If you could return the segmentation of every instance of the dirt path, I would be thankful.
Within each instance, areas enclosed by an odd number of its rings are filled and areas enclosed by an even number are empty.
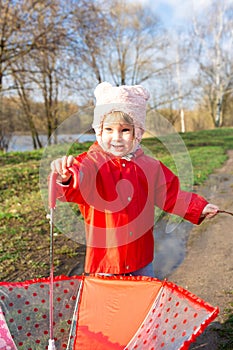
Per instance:
[[[227,320],[227,308],[229,313],[230,304],[233,300],[233,217],[226,214],[220,214],[211,220],[207,220],[200,225],[193,228],[190,234],[186,257],[182,264],[169,276],[169,279],[177,284],[182,286],[211,304],[220,308],[220,314],[214,323],[208,327],[205,333],[197,339],[196,343],[192,345],[191,349],[212,350],[216,350],[221,342],[217,332],[213,331],[213,328],[219,327]],[[229,158],[223,167],[210,176],[203,186],[198,188],[198,193],[203,195],[212,203],[218,205],[220,209],[233,211],[233,151],[229,151]]]

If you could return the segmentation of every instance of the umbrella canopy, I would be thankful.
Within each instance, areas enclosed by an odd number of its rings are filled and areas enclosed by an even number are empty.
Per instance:
[[[71,277],[59,276],[54,278],[53,285],[54,315],[53,319],[54,335],[56,349],[79,350],[109,350],[122,349],[126,350],[141,349],[165,349],[169,350],[186,349],[207,326],[218,315],[219,309],[210,305],[186,290],[170,282],[147,277],[119,276],[77,276]],[[21,282],[0,282],[0,295],[2,315],[0,319],[0,349],[14,350],[19,349],[27,350],[48,349],[49,327],[49,308],[50,278],[44,278]],[[8,345],[1,347],[1,341]]]

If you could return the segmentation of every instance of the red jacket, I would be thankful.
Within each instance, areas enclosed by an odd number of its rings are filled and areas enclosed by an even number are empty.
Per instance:
[[[145,155],[140,148],[131,159],[117,158],[106,153],[98,144],[94,143],[87,152],[78,156],[75,161],[75,166],[79,173],[78,188],[74,189],[74,181],[73,177],[68,186],[57,185],[57,196],[59,200],[73,202],[78,204],[85,221],[86,239],[86,250],[85,273],[105,273],[118,274],[129,273],[145,266],[153,260],[154,248],[153,230],[154,222],[154,205],[167,212],[178,215],[195,224],[199,224],[202,220],[200,216],[208,201],[196,194],[180,190],[179,179],[161,162]]]

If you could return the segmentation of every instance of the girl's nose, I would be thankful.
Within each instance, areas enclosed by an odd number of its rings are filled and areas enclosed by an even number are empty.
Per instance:
[[[113,139],[115,140],[119,140],[121,137],[121,133],[119,131],[115,130],[113,134]]]

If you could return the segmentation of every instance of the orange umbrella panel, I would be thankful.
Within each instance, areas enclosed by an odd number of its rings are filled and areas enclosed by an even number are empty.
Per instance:
[[[195,296],[170,282],[163,282],[156,279],[141,277],[86,277],[84,283],[79,306],[76,334],[74,345],[74,350],[103,349],[123,349],[127,350],[140,349],[157,349],[161,348],[169,350],[185,349],[204,329],[218,314],[218,309],[211,306]]]
[[[109,278],[87,277],[84,282],[81,298],[81,303],[79,307],[77,331],[75,345],[74,349],[93,349],[93,338],[102,345],[102,349],[108,349],[111,345],[113,349],[124,349],[137,331],[150,310],[162,287],[162,282],[157,280],[151,280],[149,277],[150,283],[147,278]]]

